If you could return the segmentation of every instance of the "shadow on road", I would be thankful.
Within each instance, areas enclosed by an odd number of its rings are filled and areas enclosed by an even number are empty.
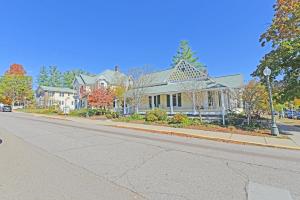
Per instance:
[[[280,128],[280,133],[284,135],[294,135],[295,133],[299,133],[300,135],[300,126],[298,125],[292,125],[282,124],[278,124],[279,130]]]

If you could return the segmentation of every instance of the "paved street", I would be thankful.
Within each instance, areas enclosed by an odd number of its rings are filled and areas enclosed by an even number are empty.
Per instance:
[[[39,199],[43,200],[78,199],[90,200],[109,199],[138,199],[169,200],[186,199],[190,200],[199,199],[214,199],[229,200],[258,199],[260,194],[264,195],[265,199],[287,199],[300,200],[300,151],[296,151],[231,144],[137,131],[125,129],[91,125],[83,121],[81,123],[64,120],[49,119],[18,113],[0,113],[0,138],[3,142],[0,146],[0,199],[9,200],[13,199],[24,200]]]

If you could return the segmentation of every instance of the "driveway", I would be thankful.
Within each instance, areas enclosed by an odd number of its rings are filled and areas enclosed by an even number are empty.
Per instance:
[[[257,199],[254,194],[263,194],[270,197],[275,194],[279,198],[282,194],[285,199],[300,200],[300,152],[296,151],[221,143],[203,140],[156,134],[119,128],[91,125],[84,122],[78,123],[67,121],[34,117],[26,114],[12,113],[0,113],[1,131],[1,136],[5,138],[0,148],[7,149],[1,153],[0,171],[6,173],[0,173],[0,199],[53,199],[57,200],[62,199],[151,199],[155,200],[200,199],[215,199],[230,200]]]

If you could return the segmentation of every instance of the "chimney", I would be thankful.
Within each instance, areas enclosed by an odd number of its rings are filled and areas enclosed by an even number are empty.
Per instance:
[[[115,72],[119,72],[119,66],[117,64],[114,69]]]

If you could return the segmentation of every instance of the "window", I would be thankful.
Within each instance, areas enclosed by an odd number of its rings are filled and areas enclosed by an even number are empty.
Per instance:
[[[178,95],[174,94],[172,95],[173,105],[173,106],[177,106],[177,105],[176,98],[177,100],[176,96]]]
[[[147,97],[149,98],[149,107],[152,108],[152,96]]]
[[[156,95],[158,96],[149,96],[149,107],[152,108],[152,97],[154,102],[154,107],[158,108],[160,105],[160,95]]]
[[[181,97],[181,93],[178,93],[177,96],[178,103],[178,107],[181,107],[182,105]]]
[[[181,107],[182,105],[181,93],[177,93],[179,94],[173,94],[172,96],[173,106],[176,106]],[[171,96],[169,95],[167,95],[167,107],[170,107],[170,100]],[[159,100],[160,102],[160,99]]]
[[[213,95],[212,91],[208,91],[208,106],[213,106]]]
[[[64,105],[64,101],[61,101],[61,105]]]
[[[223,106],[222,105],[222,98],[221,91],[218,91],[218,99],[219,107]]]
[[[157,95],[157,98],[156,107],[159,107],[160,105],[160,95]]]
[[[74,105],[74,101],[73,102],[72,100],[71,105]]]
[[[167,95],[167,107],[170,107],[170,95]]]

